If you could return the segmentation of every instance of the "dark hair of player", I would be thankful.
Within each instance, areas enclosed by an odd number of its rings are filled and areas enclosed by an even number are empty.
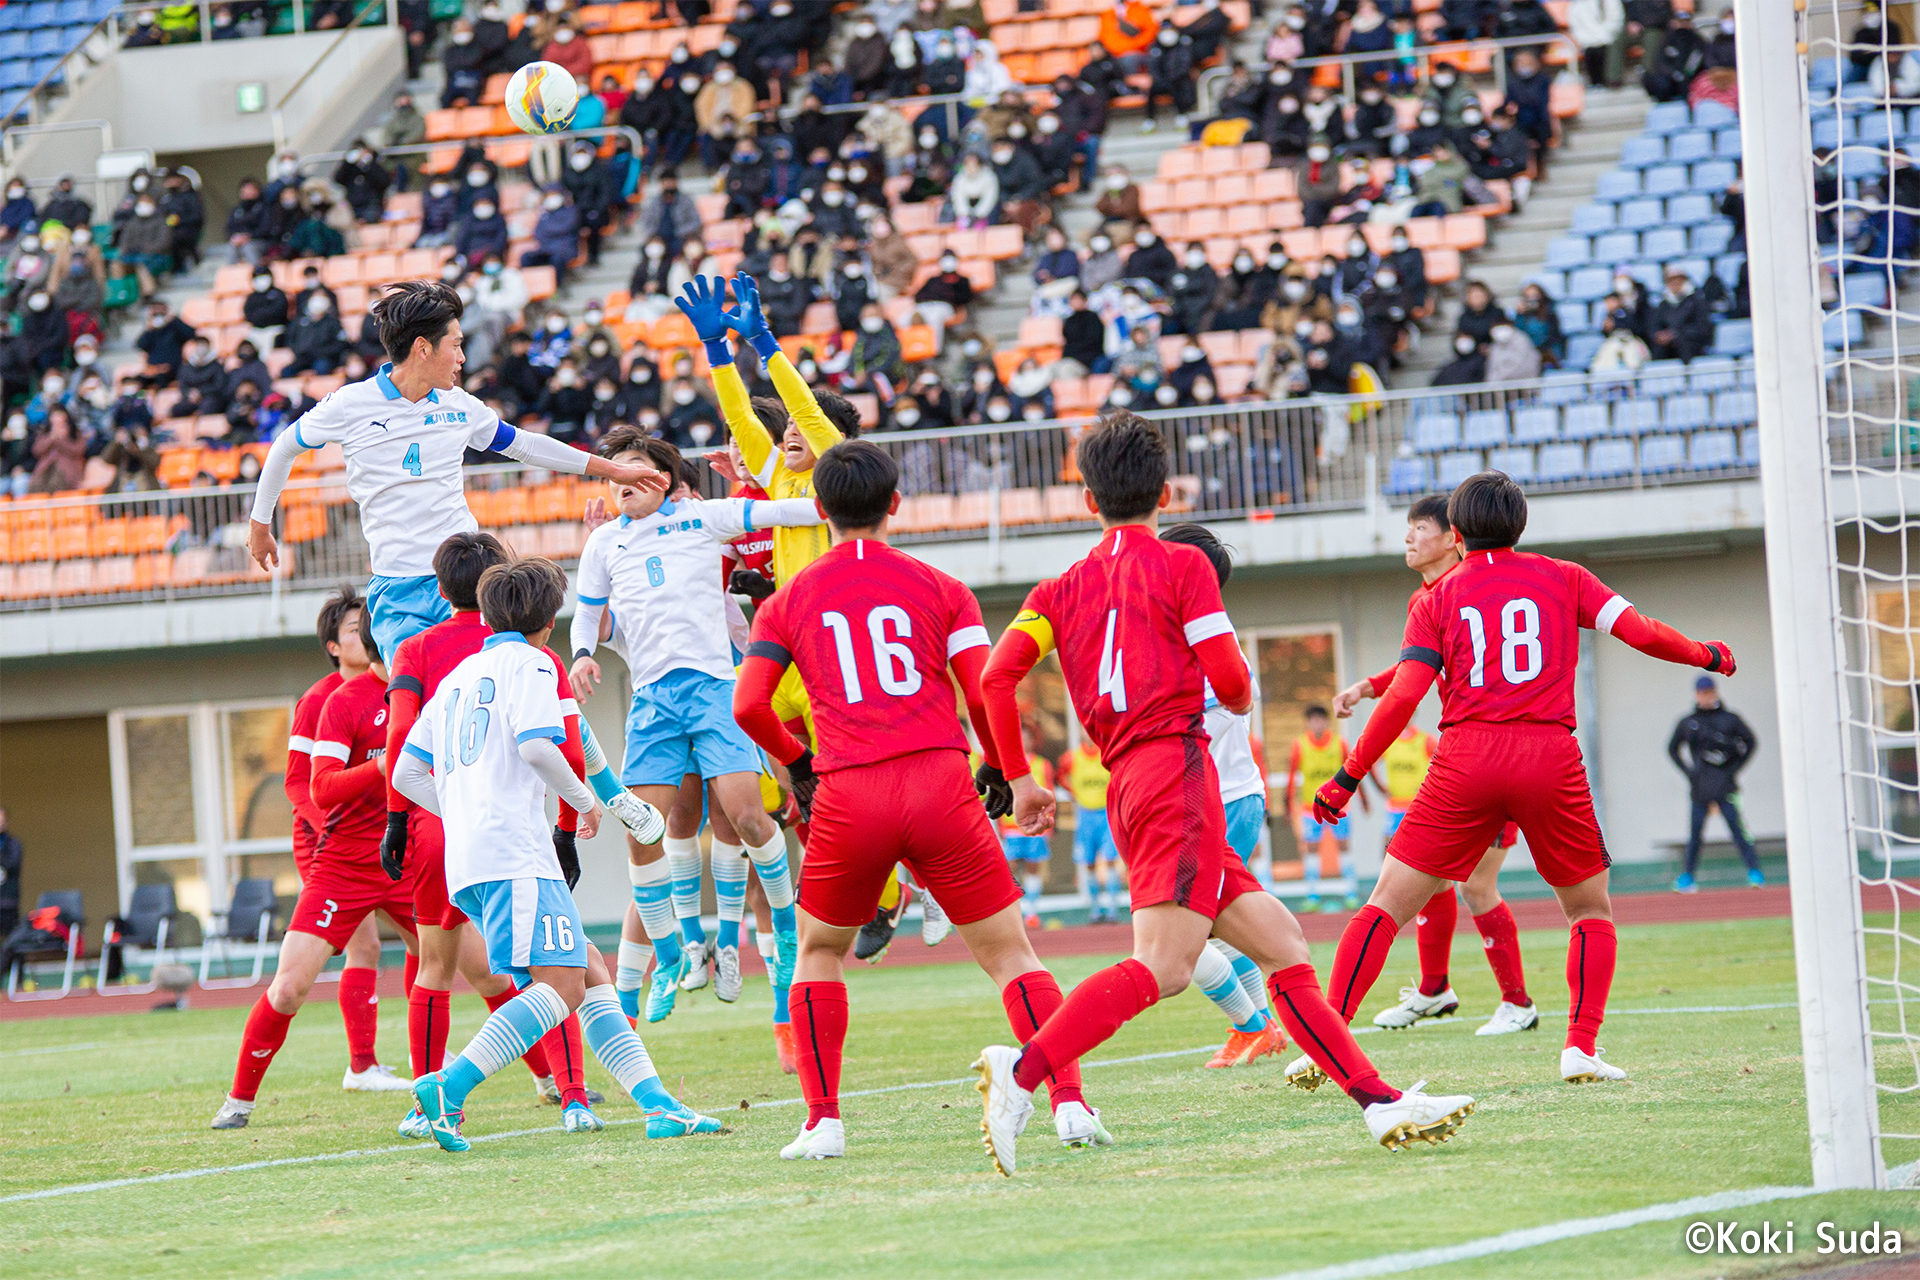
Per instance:
[[[1156,426],[1132,412],[1121,411],[1108,414],[1087,431],[1079,441],[1076,452],[1079,470],[1103,517],[1116,521],[1139,520],[1156,511],[1168,478],[1169,466],[1165,442]]]
[[[655,469],[678,479],[683,477],[683,459],[677,447],[666,441],[649,435],[637,426],[622,424],[611,428],[600,442],[598,451],[602,457],[613,458],[623,453],[640,453]]]
[[[371,662],[378,663],[383,661],[374,632],[370,602],[362,598],[360,605],[358,631],[363,650]]]
[[[756,416],[772,438],[777,441],[785,433],[790,420],[790,416],[784,404],[778,397],[758,396],[751,398],[750,404]]]
[[[1190,522],[1173,525],[1162,531],[1159,536],[1162,541],[1182,543],[1199,548],[1207,557],[1215,569],[1220,584],[1223,588],[1232,574],[1232,560],[1230,552],[1218,539],[1211,530],[1202,525]]]
[[[526,636],[542,630],[553,622],[566,597],[567,581],[564,573],[549,559],[531,557],[493,566],[481,576],[477,593],[483,618],[492,630],[517,632]]]
[[[842,531],[874,528],[888,516],[900,477],[897,463],[884,450],[867,441],[849,441],[831,447],[815,464],[813,485],[815,497],[832,526]]]
[[[382,346],[396,366],[411,356],[416,339],[424,338],[432,346],[438,346],[453,323],[461,318],[465,307],[454,288],[444,282],[415,280],[395,283],[369,308],[369,318],[375,322]]]
[[[861,431],[860,412],[845,398],[835,393],[822,390],[815,392],[816,401],[824,414],[841,433],[846,440],[857,439]]]
[[[693,494],[697,496],[700,492],[702,484],[702,476],[700,468],[690,459],[682,457],[677,474],[678,484],[683,485]]]
[[[1418,499],[1410,506],[1407,517],[1409,525],[1424,520],[1430,522],[1443,531],[1448,527],[1448,498],[1443,495],[1427,495]]]
[[[1461,535],[1466,551],[1471,552],[1508,548],[1517,545],[1527,526],[1528,506],[1522,487],[1500,471],[1485,471],[1470,477],[1452,491],[1447,508],[1448,523]]]
[[[1330,713],[1326,707],[1318,704],[1314,704],[1307,707],[1304,714],[1306,718],[1310,719],[1316,716],[1324,720],[1330,718]]]
[[[316,633],[324,648],[338,641],[341,622],[349,615],[361,609],[365,603],[358,589],[351,585],[342,584],[330,595],[319,611],[316,622]],[[337,671],[340,664],[337,654],[328,649],[328,657]]]
[[[435,574],[441,594],[454,609],[468,611],[478,608],[477,588],[480,578],[489,567],[507,562],[513,557],[494,535],[483,532],[453,534],[436,550],[433,562]]]

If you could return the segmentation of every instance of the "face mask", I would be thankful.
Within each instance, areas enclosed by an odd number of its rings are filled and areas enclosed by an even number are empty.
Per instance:
[[[978,339],[967,339],[963,344],[963,354],[969,357],[977,357],[983,349],[983,343]]]
[[[692,388],[682,387],[675,390],[672,397],[675,403],[683,406],[691,403],[696,396]]]
[[[1106,182],[1109,189],[1118,191],[1125,188],[1129,182],[1128,175],[1117,173],[1108,175]]]
[[[566,332],[568,328],[568,321],[563,315],[552,315],[546,319],[545,326],[550,333],[558,334]]]
[[[1443,89],[1451,87],[1455,81],[1455,77],[1450,73],[1441,73],[1432,77],[1432,84]]]
[[[912,427],[920,421],[921,415],[916,409],[904,409],[896,414],[895,419],[900,426],[907,427]]]
[[[729,84],[733,81],[735,73],[730,69],[725,68],[721,68],[715,71],[713,78],[716,84],[724,85]]]
[[[1297,279],[1287,280],[1283,287],[1284,294],[1291,300],[1297,301],[1305,297],[1308,291],[1308,286],[1306,282]]]
[[[97,350],[89,348],[81,348],[76,351],[74,359],[78,365],[85,367],[94,364],[98,358]]]
[[[1044,135],[1050,135],[1056,132],[1058,128],[1058,120],[1049,116],[1039,118],[1037,125],[1039,132]]]
[[[543,207],[548,210],[558,210],[564,203],[564,199],[558,195],[549,195],[543,199]]]
[[[990,421],[1001,422],[1008,420],[1011,415],[1010,406],[996,403],[988,406],[985,414]]]
[[[1409,240],[1404,236],[1394,236],[1390,242],[1391,247],[1394,252],[1404,252],[1409,246]]]
[[[272,279],[270,275],[254,276],[252,283],[252,289],[256,292],[266,292],[272,285]]]
[[[72,241],[75,246],[85,246],[90,244],[92,238],[90,229],[83,227],[75,230],[72,234]]]
[[[560,386],[574,386],[577,380],[577,373],[572,368],[562,368],[557,372],[556,379]]]
[[[989,388],[993,382],[993,371],[984,368],[975,371],[972,377],[974,386],[982,390]]]
[[[496,211],[495,206],[489,203],[480,203],[473,206],[473,213],[476,219],[485,220],[493,218]]]
[[[955,48],[950,44],[942,44],[936,47],[936,57],[943,60],[953,58],[955,54]]]
[[[588,154],[578,153],[569,158],[570,167],[576,171],[583,171],[590,167],[593,157]]]
[[[607,344],[603,341],[596,341],[588,346],[589,354],[595,358],[603,358],[609,354],[609,349]]]
[[[557,43],[564,44],[570,43],[574,38],[574,32],[569,28],[561,28],[555,32],[553,38]]]
[[[487,172],[483,170],[475,170],[469,172],[466,179],[468,186],[475,188],[485,187],[489,179]]]
[[[860,183],[865,181],[868,175],[866,168],[863,166],[854,166],[848,170],[847,178],[855,183]]]
[[[1155,241],[1155,237],[1151,231],[1144,230],[1136,234],[1134,240],[1137,247],[1144,248],[1152,245]]]
[[[784,282],[791,278],[791,273],[782,268],[780,269],[770,269],[769,273],[770,278],[778,282]]]
[[[1350,328],[1357,327],[1360,323],[1360,317],[1358,313],[1350,311],[1342,311],[1337,314],[1336,322],[1339,328]]]
[[[1425,109],[1419,113],[1418,120],[1421,125],[1430,127],[1439,124],[1439,113],[1432,109]]]
[[[634,83],[634,92],[639,95],[644,95],[650,93],[654,86],[654,80],[643,76],[636,79]]]
[[[1381,100],[1381,96],[1378,92],[1368,91],[1361,94],[1361,100],[1370,105],[1378,104]]]
[[[1290,14],[1286,19],[1286,25],[1290,28],[1297,31],[1303,29],[1306,24],[1305,16],[1297,14]]]
[[[155,207],[152,203],[143,201],[135,206],[135,212],[137,216],[145,218],[152,215],[155,211]]]
[[[482,267],[482,271],[484,275],[491,277],[499,275],[502,270],[502,264],[497,261],[486,261]]]
[[[19,199],[25,196],[25,189],[22,187],[13,187],[8,190],[8,199]]]
[[[1191,269],[1197,270],[1206,264],[1206,257],[1204,251],[1194,251],[1185,255],[1185,263]]]
[[[639,425],[650,432],[658,427],[660,420],[660,415],[656,410],[646,409],[639,414]]]
[[[1196,362],[1202,359],[1205,353],[1202,349],[1196,346],[1190,346],[1183,349],[1182,354],[1182,362],[1191,363]]]
[[[1375,280],[1377,285],[1384,289],[1393,289],[1397,284],[1397,274],[1390,271],[1383,271],[1376,274]]]
[[[42,312],[46,310],[49,304],[49,298],[43,294],[36,294],[28,299],[28,305],[31,310],[37,312]]]
[[[1133,399],[1131,391],[1124,387],[1115,387],[1110,394],[1110,403],[1116,406],[1125,407],[1131,404]]]
[[[1009,126],[1008,131],[1008,136],[1017,139],[1024,138],[1028,132],[1025,126],[1017,123]]]
[[[1476,348],[1476,343],[1471,337],[1463,335],[1455,340],[1454,346],[1458,354],[1464,356],[1472,354]]]
[[[811,379],[814,377],[817,371],[817,367],[812,360],[801,361],[798,367],[804,378]]]
[[[1311,336],[1313,325],[1311,321],[1301,320],[1294,325],[1294,334],[1297,340],[1304,341]]]
[[[1329,157],[1330,153],[1328,148],[1324,147],[1311,147],[1307,152],[1309,159],[1317,163],[1326,161]]]
[[[844,203],[845,197],[843,192],[837,191],[827,191],[822,195],[823,202],[830,207],[839,207]]]
[[[1292,98],[1282,98],[1278,105],[1279,109],[1282,114],[1292,114],[1297,113],[1299,109],[1299,105],[1297,100]]]
[[[850,263],[844,267],[844,274],[849,279],[858,279],[863,273],[863,269],[859,263]]]
[[[104,409],[111,403],[110,395],[105,388],[96,388],[88,393],[86,399],[93,407]]]
[[[324,296],[316,296],[307,303],[307,312],[309,316],[316,318],[324,317],[327,313],[329,308],[327,301]]]
[[[471,43],[473,37],[472,32],[460,31],[453,33],[451,39],[454,44],[463,46]]]
[[[871,38],[876,32],[876,28],[872,22],[862,22],[855,25],[855,31],[856,35],[862,38]]]
[[[630,380],[637,384],[643,384],[651,380],[651,369],[643,363],[637,363],[630,372]]]
[[[1171,46],[1177,43],[1179,37],[1177,32],[1168,28],[1163,28],[1159,36],[1159,42],[1164,46]]]
[[[204,366],[212,357],[211,349],[199,349],[190,354],[189,361],[196,366]]]
[[[939,265],[941,269],[944,273],[951,273],[955,271],[957,267],[957,260],[952,258],[942,258]]]
[[[20,247],[24,253],[31,254],[39,250],[41,242],[38,236],[29,234],[20,238]],[[151,212],[151,206],[147,207]]]
[[[149,179],[144,176],[139,176],[132,179],[131,185],[133,190],[137,191],[145,191],[149,184]]]
[[[1104,253],[1112,249],[1112,242],[1107,236],[1094,236],[1089,243],[1092,250],[1097,253]]]
[[[1728,16],[1721,21],[1720,28],[1725,35],[1732,36],[1735,31],[1735,21],[1732,16]]]
[[[931,132],[921,133],[919,139],[920,145],[923,149],[930,150],[934,149],[937,145],[938,141],[938,135]]]
[[[1163,406],[1172,406],[1177,400],[1178,396],[1176,391],[1172,386],[1162,385],[1155,392],[1154,397],[1157,403]]]
[[[1470,109],[1462,113],[1462,117],[1463,123],[1470,125],[1476,125],[1482,123],[1483,117],[1479,111]]]
[[[992,158],[995,164],[1000,165],[1005,165],[1009,163],[1013,157],[1012,151],[1008,149],[1000,149],[992,152]]]

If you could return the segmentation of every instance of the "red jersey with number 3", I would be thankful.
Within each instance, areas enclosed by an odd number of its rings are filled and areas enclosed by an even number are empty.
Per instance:
[[[1205,738],[1205,679],[1192,645],[1232,632],[1213,565],[1197,547],[1160,540],[1145,527],[1125,526],[1109,531],[1091,553],[1058,577],[1035,586],[1013,626],[1033,632],[1044,621],[1056,649],[1072,702],[1082,724],[1111,770],[1130,749],[1152,739],[1179,736]]]
[[[384,757],[387,739],[386,684],[370,671],[344,682],[328,698],[322,710],[313,748],[315,758],[332,757],[348,769]],[[370,865],[378,872],[378,847],[386,825],[386,796],[383,781],[378,779],[350,800],[326,810],[326,821],[316,848],[316,860],[338,867],[361,869]]]
[[[754,620],[749,655],[797,666],[811,702],[818,745],[816,767],[821,772],[872,764],[916,752],[936,749],[969,750],[948,668],[954,654],[990,644],[977,600],[963,583],[883,543],[858,538],[834,546],[761,605]]]
[[[1473,553],[1412,602],[1401,659],[1422,661],[1443,671],[1441,724],[1523,722],[1575,725],[1574,682],[1582,627],[1607,632],[1630,605],[1581,565],[1504,549]]]

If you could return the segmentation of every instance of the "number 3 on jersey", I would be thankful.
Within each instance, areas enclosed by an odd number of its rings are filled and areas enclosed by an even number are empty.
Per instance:
[[[422,475],[422,467],[420,446],[417,441],[409,444],[402,461],[402,467],[410,476],[418,477]]]
[[[1540,675],[1544,667],[1538,607],[1532,599],[1523,597],[1510,600],[1501,608],[1501,673],[1507,682],[1514,685],[1527,683]],[[1473,652],[1473,662],[1469,681],[1470,687],[1484,687],[1487,640],[1485,621],[1479,609],[1464,605],[1459,613],[1468,630]]]

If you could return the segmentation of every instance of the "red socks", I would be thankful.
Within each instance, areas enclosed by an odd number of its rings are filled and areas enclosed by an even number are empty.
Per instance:
[[[1363,1107],[1378,1102],[1397,1100],[1401,1093],[1385,1083],[1355,1041],[1349,1027],[1324,998],[1311,964],[1301,964],[1274,973],[1267,982],[1275,1010],[1290,1037],[1351,1097]]]
[[[260,1082],[285,1039],[293,1015],[280,1013],[272,1005],[264,992],[254,1006],[246,1023],[231,1093],[232,1098],[242,1101],[254,1101]]]
[[[416,954],[408,953],[405,957],[403,967],[403,993],[410,998],[419,966],[419,959]]]
[[[450,1026],[450,992],[433,990],[416,983],[409,994],[409,1036],[411,1068],[415,1079],[443,1069]]]
[[[345,1024],[352,1072],[364,1071],[377,1064],[376,1045],[378,1022],[377,996],[376,991],[377,969],[355,967],[342,970],[339,983],[338,996],[342,1017]]]
[[[521,1058],[535,1078],[549,1077],[553,1074],[543,1047],[544,1040],[530,1047]],[[501,1007],[510,1002],[520,993],[511,986],[499,996],[484,997],[490,1012],[496,1011]]]
[[[1448,987],[1451,948],[1457,925],[1458,901],[1453,885],[1448,885],[1435,894],[1416,916],[1417,942],[1421,976],[1419,991],[1423,996],[1437,996]]]
[[[1035,1036],[1040,1028],[1065,1001],[1056,979],[1048,970],[1040,969],[1021,975],[1004,987],[1001,994],[1008,1018],[1017,1039],[1023,1044]],[[1050,1108],[1056,1109],[1065,1102],[1085,1102],[1081,1087],[1081,1077],[1077,1059],[1055,1069],[1048,1082]]]
[[[1617,937],[1612,921],[1589,919],[1574,924],[1571,930],[1566,971],[1571,1000],[1566,1045],[1591,1055],[1595,1050],[1595,1038],[1604,1019],[1605,1007],[1614,973],[1617,953]]]
[[[1029,1040],[1015,1070],[1015,1083],[1030,1092],[1055,1072],[1055,1064],[1072,1064],[1116,1033],[1121,1026],[1158,1001],[1160,987],[1148,967],[1130,957],[1116,965],[1100,971],[1083,980],[1039,1030]]]
[[[808,1105],[808,1129],[824,1118],[839,1118],[838,1092],[848,1020],[847,990],[844,982],[795,981],[789,990],[789,1004],[804,1096]]]
[[[543,1051],[561,1095],[562,1105],[575,1102],[588,1106],[584,1083],[584,1056],[580,1023],[576,1014],[570,1015],[543,1037],[537,1047]]]
[[[1343,931],[1337,947],[1335,961],[1325,998],[1349,1024],[1382,971],[1399,929],[1390,915],[1369,903],[1355,914]]]
[[[1516,923],[1508,905],[1504,901],[1488,912],[1474,917],[1474,922],[1482,937],[1488,962],[1501,989],[1501,999],[1508,1003],[1524,1006],[1532,1003],[1527,992]]]

